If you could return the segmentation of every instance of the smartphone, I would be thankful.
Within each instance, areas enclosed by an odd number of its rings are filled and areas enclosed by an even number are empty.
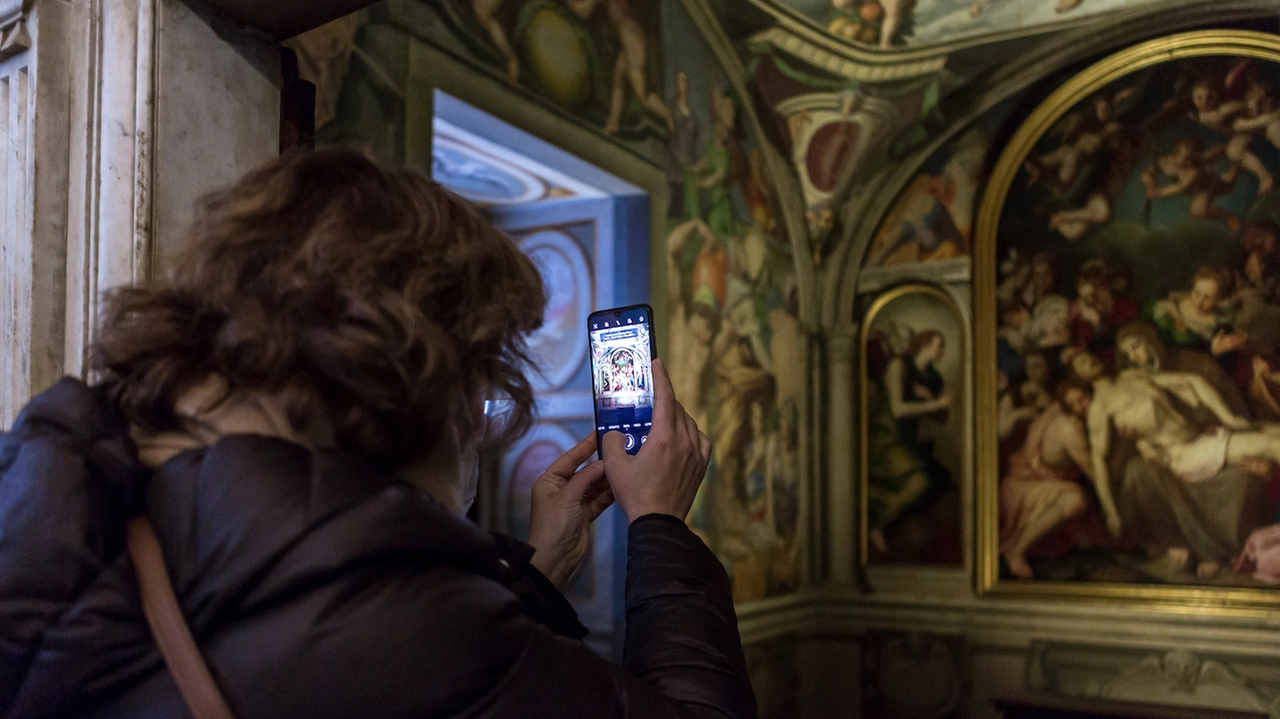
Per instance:
[[[611,431],[623,432],[628,454],[636,454],[647,440],[652,424],[654,394],[653,389],[652,359],[656,356],[652,328],[652,310],[646,303],[592,312],[588,318],[588,328],[597,438],[602,442],[605,434]]]

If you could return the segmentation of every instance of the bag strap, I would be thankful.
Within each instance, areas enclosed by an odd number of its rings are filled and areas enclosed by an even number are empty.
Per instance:
[[[144,613],[160,653],[168,667],[188,708],[196,719],[235,719],[218,688],[196,644],[180,608],[163,560],[162,550],[153,526],[148,517],[143,514],[130,519],[127,525],[127,545],[136,573]]]

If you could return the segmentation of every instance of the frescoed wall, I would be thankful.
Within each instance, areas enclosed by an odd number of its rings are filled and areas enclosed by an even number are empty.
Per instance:
[[[638,160],[665,186],[649,258],[660,355],[666,360],[680,400],[716,442],[711,467],[687,523],[721,559],[730,575],[764,716],[876,716],[928,704],[930,716],[997,717],[992,699],[1017,692],[1123,697],[1167,704],[1173,695],[1214,707],[1207,686],[1247,680],[1247,707],[1280,695],[1280,670],[1270,658],[1280,635],[1255,617],[1225,616],[1204,607],[1157,608],[1128,597],[1096,606],[1025,596],[1015,609],[976,590],[977,486],[1000,478],[978,471],[974,416],[985,407],[974,377],[974,273],[982,200],[997,158],[1034,107],[1081,69],[1123,47],[1188,28],[1222,29],[1208,2],[1183,1],[1175,15],[1159,0],[666,0],[650,3],[601,0],[388,0],[315,37],[305,58],[319,86],[317,116],[322,142],[358,141],[397,158],[409,133],[406,48],[424,45],[487,79],[512,105],[553,115],[587,140],[570,152],[608,146]],[[1268,223],[1280,223],[1265,176],[1276,171],[1269,132],[1271,76],[1248,98],[1250,72],[1212,71],[1217,102],[1194,98],[1198,77],[1123,97],[1076,108],[1046,134],[1019,175],[1000,241],[1001,276],[1026,299],[1006,303],[1010,322],[1038,322],[1044,336],[1065,311],[1068,324],[1093,324],[1083,291],[1154,300],[1195,292],[1194,273],[1111,272],[1167,259],[1222,264],[1263,310],[1271,271]],[[947,469],[939,499],[909,510],[875,548],[861,507],[873,487],[862,461],[871,444],[860,403],[876,403],[882,425],[902,429],[884,385],[888,361],[905,356],[911,337],[934,328],[948,334],[934,359],[938,387],[902,385],[903,395],[948,402],[921,417],[912,449]],[[1038,586],[1050,582],[1260,586],[1258,558],[1275,557],[1273,537],[1261,536],[1239,571],[1220,560],[1212,577],[1191,552],[1178,571],[1157,576],[1149,563],[1176,561],[1113,545],[1104,520],[1092,533],[1072,526],[1070,537],[1095,537],[1099,545],[1055,553],[1040,545],[1002,565],[1002,581]],[[1039,413],[1079,411],[1079,396],[1054,397],[1071,357],[1025,352],[995,399],[1017,438],[997,448],[997,459],[1010,460]],[[1280,360],[1233,364],[1230,376],[1256,418],[1280,415]],[[944,291],[955,303],[867,315],[876,299],[910,284]],[[1259,0],[1232,0],[1242,24],[1271,11]],[[553,450],[544,441],[520,455],[525,476]],[[1122,141],[1139,124],[1142,157],[1124,157]],[[1186,693],[1156,681],[1191,665]],[[1276,503],[1260,463],[1246,483]],[[1098,500],[1080,480],[1081,516],[1098,514]],[[1280,346],[1259,320],[1249,327],[1250,338]],[[527,511],[518,491],[500,499],[509,514]],[[1147,122],[1172,98],[1170,126]],[[1062,298],[1041,303],[1036,274]],[[788,175],[772,175],[766,157],[783,159]],[[1233,560],[1243,555],[1248,535],[1232,540]],[[1202,243],[1168,229],[1193,225]],[[1199,137],[1202,153],[1190,152],[1183,136]],[[821,309],[801,321],[804,298]],[[1213,494],[1208,484],[1181,492]]]
[[[599,142],[616,142],[645,154],[664,169],[667,187],[664,267],[668,315],[660,354],[667,359],[678,396],[717,443],[711,467],[689,523],[722,559],[733,578],[736,598],[744,602],[795,590],[802,572],[806,493],[799,476],[799,436],[804,404],[794,262],[774,186],[764,170],[761,140],[746,129],[750,99],[737,96],[699,29],[678,0],[653,3],[584,0],[470,1],[392,0],[294,41],[306,71],[318,83],[318,132],[321,143],[359,142],[383,156],[398,157],[405,137],[405,44],[426,40],[504,82],[527,101],[548,105],[598,134]],[[434,148],[435,162],[456,175],[469,158],[448,152],[451,146]]]
[[[666,95],[659,4],[627,0],[388,0],[288,41],[298,53],[303,77],[317,83],[317,139],[324,144],[361,144],[384,156],[403,154],[406,93],[408,89],[408,43],[422,41],[507,84],[525,102],[535,103],[618,141],[651,160],[658,161],[674,126]]]
[[[512,86],[520,86],[602,129],[606,135],[664,134],[672,130],[671,112],[663,97],[663,54],[659,38],[659,4],[629,0],[449,0],[435,3],[447,29],[479,60],[502,74]]]
[[[865,265],[869,267],[891,266],[954,258],[969,255],[981,174],[989,145],[987,134],[980,128],[971,128],[931,157],[921,172],[911,181],[886,215],[872,243]]]
[[[1013,110],[1013,103],[1007,101],[987,113],[937,150],[924,162],[919,171],[906,185],[884,216],[872,240],[863,267],[888,267],[968,256],[971,252],[974,224],[986,176],[993,161],[992,142],[998,137]]]
[[[666,247],[670,369],[678,398],[716,443],[712,464],[689,521],[729,568],[738,602],[792,591],[799,583],[806,492],[799,481],[799,425],[803,404],[795,275],[788,241],[775,201],[773,185],[763,173],[760,140],[744,129],[743,100],[734,93],[696,29],[677,2],[664,3],[665,33],[670,45],[683,50],[668,69],[677,130],[668,149],[666,169],[672,199],[668,211]]]

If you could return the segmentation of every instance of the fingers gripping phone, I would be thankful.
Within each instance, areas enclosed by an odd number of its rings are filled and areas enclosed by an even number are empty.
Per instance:
[[[652,327],[652,310],[646,303],[594,312],[588,316],[589,341],[597,437],[602,446],[604,435],[613,430],[624,434],[628,454],[636,454],[646,441],[652,424],[654,394],[651,362],[655,355]]]

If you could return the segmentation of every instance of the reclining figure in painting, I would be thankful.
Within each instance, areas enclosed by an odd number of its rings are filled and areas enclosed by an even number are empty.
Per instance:
[[[1095,392],[1088,416],[1094,482],[1109,530],[1118,537],[1122,527],[1121,515],[1111,493],[1112,427],[1121,437],[1132,438],[1146,467],[1125,466],[1120,499],[1129,505],[1125,514],[1145,526],[1133,533],[1151,547],[1151,538],[1166,549],[1175,564],[1185,566],[1189,559],[1188,546],[1207,536],[1222,550],[1197,550],[1199,576],[1206,579],[1217,573],[1224,553],[1238,551],[1241,535],[1248,532],[1242,510],[1252,504],[1243,498],[1260,484],[1257,475],[1267,474],[1271,463],[1280,463],[1280,424],[1256,425],[1232,411],[1212,384],[1199,374],[1164,370],[1154,360],[1160,349],[1152,346],[1152,333],[1134,325],[1119,333],[1118,350],[1128,365],[1114,378],[1099,376],[1094,379]],[[1152,508],[1151,481],[1159,484],[1160,501]],[[1207,421],[1196,416],[1207,412]],[[1135,510],[1134,502],[1145,506]]]

